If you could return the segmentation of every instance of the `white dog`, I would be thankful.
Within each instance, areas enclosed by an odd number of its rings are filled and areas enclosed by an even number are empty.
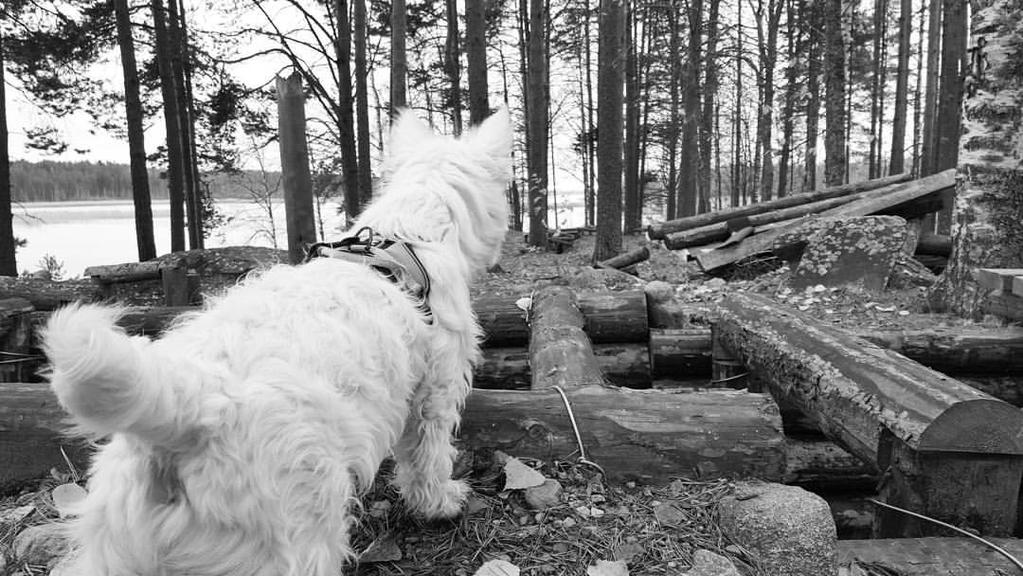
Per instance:
[[[78,548],[74,573],[89,576],[223,575],[312,576],[339,574],[342,564],[354,556],[348,540],[358,496],[371,484],[382,460],[392,453],[396,461],[395,484],[407,506],[430,519],[457,516],[470,489],[451,477],[455,449],[451,444],[478,355],[479,328],[472,311],[468,289],[472,276],[497,260],[506,224],[505,188],[510,174],[511,130],[507,113],[502,110],[459,140],[439,136],[406,112],[393,129],[383,191],[352,228],[370,227],[376,235],[407,241],[429,278],[429,295],[425,304],[370,266],[335,258],[317,258],[299,267],[279,266],[238,285],[200,311],[182,319],[158,340],[129,336],[116,326],[119,309],[92,305],[72,306],[54,314],[44,331],[45,348],[52,364],[51,386],[81,433],[111,439],[95,456],[85,502],[71,529]]]

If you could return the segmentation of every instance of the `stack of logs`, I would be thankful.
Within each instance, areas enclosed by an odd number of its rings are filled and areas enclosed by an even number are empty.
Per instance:
[[[880,479],[880,497],[991,534],[1008,534],[1015,528],[1023,447],[1019,446],[1023,425],[1018,409],[923,365],[958,374],[996,369],[1000,374],[970,375],[969,383],[986,383],[991,394],[1022,405],[1018,376],[1023,375],[1023,328],[998,328],[852,334],[823,325],[766,299],[735,293],[714,309],[683,305],[672,298],[648,298],[641,288],[573,290],[560,285],[537,290],[524,310],[517,305],[522,293],[476,299],[475,309],[486,334],[484,356],[462,420],[461,443],[468,452],[497,450],[544,459],[574,460],[585,450],[587,458],[601,465],[611,481],[662,482],[673,477],[748,476],[785,481],[832,493],[834,503],[852,494],[873,493]],[[62,413],[44,383],[28,382],[26,373],[7,375],[0,391],[0,484],[31,478],[63,463]],[[19,300],[0,286],[0,335],[15,352],[34,354],[27,332],[44,319],[55,300]],[[185,307],[139,309],[125,316],[123,324],[132,332],[155,335]],[[902,517],[877,515],[873,531],[883,535],[915,535],[928,529]],[[726,386],[762,387],[770,395]],[[718,386],[712,383],[711,366],[718,365]],[[84,453],[67,450],[73,460]]]

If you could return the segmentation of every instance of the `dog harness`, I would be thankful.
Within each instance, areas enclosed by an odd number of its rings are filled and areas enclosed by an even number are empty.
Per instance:
[[[326,257],[339,259],[369,266],[391,281],[399,286],[420,303],[418,307],[427,317],[428,323],[432,323],[432,314],[428,302],[430,287],[430,279],[423,264],[416,254],[411,244],[402,240],[377,236],[370,227],[363,227],[353,235],[336,242],[323,242],[312,244],[306,251],[306,262],[318,257]]]

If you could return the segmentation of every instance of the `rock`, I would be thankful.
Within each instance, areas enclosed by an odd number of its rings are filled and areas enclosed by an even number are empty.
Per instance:
[[[889,287],[897,290],[914,288],[915,287],[929,287],[935,283],[937,276],[921,262],[912,256],[902,253],[898,258],[889,281]]]
[[[560,504],[563,489],[561,484],[556,480],[552,479],[548,479],[539,486],[527,488],[524,493],[525,500],[530,507],[536,510],[543,510]]]
[[[765,574],[776,576],[834,576],[837,572],[836,547],[836,528],[828,505],[822,498],[798,487],[762,482],[739,482],[734,494],[723,499],[719,508],[719,518],[722,532],[732,540],[752,552],[760,561]]]
[[[58,523],[49,523],[29,527],[20,532],[15,538],[13,544],[13,556],[18,564],[42,565],[48,568],[54,566],[69,550],[69,540],[65,530],[65,525]]]
[[[678,507],[676,502],[672,501],[667,501],[655,505],[653,511],[656,519],[663,527],[676,526],[682,524],[686,518],[686,514]]]
[[[895,216],[867,216],[843,220],[829,219],[828,224],[814,232],[808,239],[808,244],[793,275],[791,284],[794,290],[802,290],[806,287],[821,284],[828,287],[859,286],[867,290],[880,291],[885,288],[899,255],[903,253],[907,233],[906,220]]]
[[[689,571],[685,572],[682,576],[741,576],[741,574],[732,562],[727,558],[705,549],[700,549],[695,552],[692,566]]]
[[[648,299],[657,302],[665,302],[671,299],[675,294],[675,290],[673,286],[665,281],[656,280],[647,283],[644,288],[645,293]]]

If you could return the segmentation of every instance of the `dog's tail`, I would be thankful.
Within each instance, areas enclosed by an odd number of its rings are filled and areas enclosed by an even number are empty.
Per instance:
[[[149,338],[129,336],[116,324],[124,310],[116,307],[75,304],[54,312],[43,331],[43,347],[50,361],[50,384],[60,403],[73,418],[78,432],[99,436],[117,432],[132,433],[157,446],[171,447],[186,438],[188,418],[178,401],[181,376],[162,363]]]

